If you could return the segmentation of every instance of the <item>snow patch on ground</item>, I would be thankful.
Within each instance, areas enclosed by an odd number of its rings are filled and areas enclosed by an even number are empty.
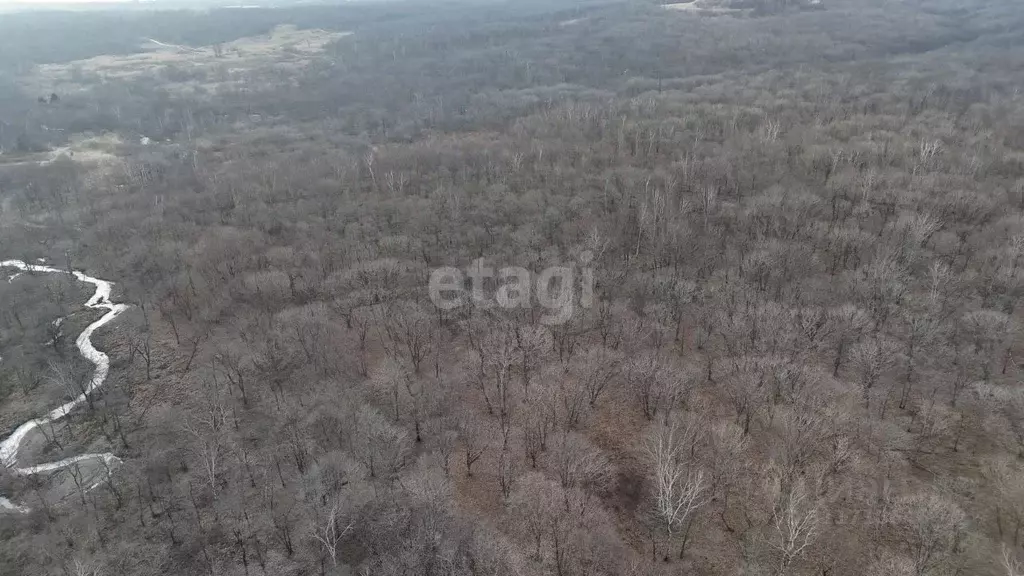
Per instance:
[[[112,321],[130,307],[125,304],[115,304],[110,301],[112,283],[88,276],[79,271],[73,271],[76,280],[95,285],[95,294],[84,304],[87,308],[108,310],[105,315],[88,326],[78,337],[76,344],[81,354],[95,366],[95,370],[83,394],[49,412],[46,416],[28,421],[17,428],[12,435],[0,442],[0,462],[18,475],[30,475],[51,472],[72,466],[86,460],[101,459],[108,469],[121,461],[111,453],[82,455],[55,462],[26,467],[17,467],[17,455],[22,443],[28,434],[39,427],[61,420],[87,401],[89,395],[104,384],[109,370],[109,357],[94,347],[91,341],[92,334],[98,329]],[[18,260],[0,261],[0,268],[9,267],[25,272],[44,273],[68,273],[63,270],[43,265],[28,264]],[[15,504],[0,496],[0,508],[20,512],[28,512],[27,508]]]

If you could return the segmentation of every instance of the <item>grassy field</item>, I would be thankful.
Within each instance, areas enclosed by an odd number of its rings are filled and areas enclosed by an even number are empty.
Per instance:
[[[31,75],[20,80],[26,91],[33,93],[73,94],[104,83],[135,81],[143,79],[159,83],[161,89],[191,97],[206,95],[210,97],[245,90],[271,90],[276,83],[287,82],[309,64],[313,56],[321,53],[327,45],[352,33],[308,29],[300,30],[292,26],[279,26],[268,35],[243,38],[214,46],[187,46],[160,42],[158,38],[141,40],[140,46],[144,51],[136,54],[99,56],[84,60],[38,66]]]

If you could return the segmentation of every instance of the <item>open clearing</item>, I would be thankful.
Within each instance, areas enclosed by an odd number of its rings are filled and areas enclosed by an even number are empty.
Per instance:
[[[117,160],[118,156],[117,149],[125,143],[119,135],[112,133],[105,133],[100,135],[74,135],[68,145],[59,147],[49,151],[29,154],[0,154],[0,168],[33,165],[45,166],[63,159],[69,159],[82,164],[96,165],[107,164]]]
[[[718,6],[711,6],[699,1],[664,4],[663,8],[670,10],[684,12],[691,12],[710,15],[723,14],[738,14],[746,11],[742,9],[729,8]]]
[[[231,91],[240,88],[267,87],[307,66],[314,55],[323,51],[328,44],[352,34],[348,32],[331,32],[314,29],[301,30],[293,26],[279,26],[267,35],[242,38],[225,44],[195,47],[166,43],[154,38],[141,39],[140,44],[144,52],[125,55],[106,55],[65,63],[40,65],[22,82],[27,92],[43,94],[53,92],[64,94],[84,91],[99,84],[150,76],[168,91],[193,95]]]

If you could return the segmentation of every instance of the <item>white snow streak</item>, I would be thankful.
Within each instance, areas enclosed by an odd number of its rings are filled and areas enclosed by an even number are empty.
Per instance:
[[[108,310],[105,315],[88,326],[77,338],[76,344],[81,354],[95,366],[93,375],[83,394],[51,411],[44,417],[31,420],[18,427],[12,435],[0,442],[0,462],[18,475],[30,475],[55,471],[91,459],[102,459],[108,468],[121,461],[111,453],[81,455],[56,462],[21,468],[16,467],[18,451],[26,436],[34,429],[64,419],[75,409],[87,401],[88,395],[103,385],[109,370],[109,357],[95,348],[91,341],[91,336],[96,330],[110,322],[130,307],[124,304],[115,304],[110,301],[112,283],[88,276],[76,270],[73,274],[81,282],[92,284],[96,287],[95,293],[84,305],[89,308]],[[7,267],[17,268],[22,272],[62,273],[67,271],[47,266],[30,264],[17,260],[0,261],[0,268]],[[27,513],[27,508],[15,504],[0,496],[0,508]]]

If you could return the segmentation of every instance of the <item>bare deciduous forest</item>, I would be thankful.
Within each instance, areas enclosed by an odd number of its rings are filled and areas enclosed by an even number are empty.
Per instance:
[[[1024,8],[1012,0],[753,0],[664,5],[636,0],[488,2],[478,0],[165,11],[149,8],[3,15],[0,20],[0,259],[50,266],[0,267],[0,426],[6,434],[82,393],[87,399],[63,419],[35,426],[0,470],[0,574],[84,576],[157,575],[470,575],[1021,576],[1024,572],[1024,310]],[[564,322],[548,325],[537,306],[507,309],[472,300],[449,310],[435,305],[427,288],[434,270],[474,264],[532,270],[569,266],[594,295]],[[129,306],[90,336],[110,362],[102,388],[86,388],[95,367],[78,336],[120,302]],[[114,283],[109,299],[77,276],[75,270]],[[63,459],[73,463],[36,473],[22,468]]]

